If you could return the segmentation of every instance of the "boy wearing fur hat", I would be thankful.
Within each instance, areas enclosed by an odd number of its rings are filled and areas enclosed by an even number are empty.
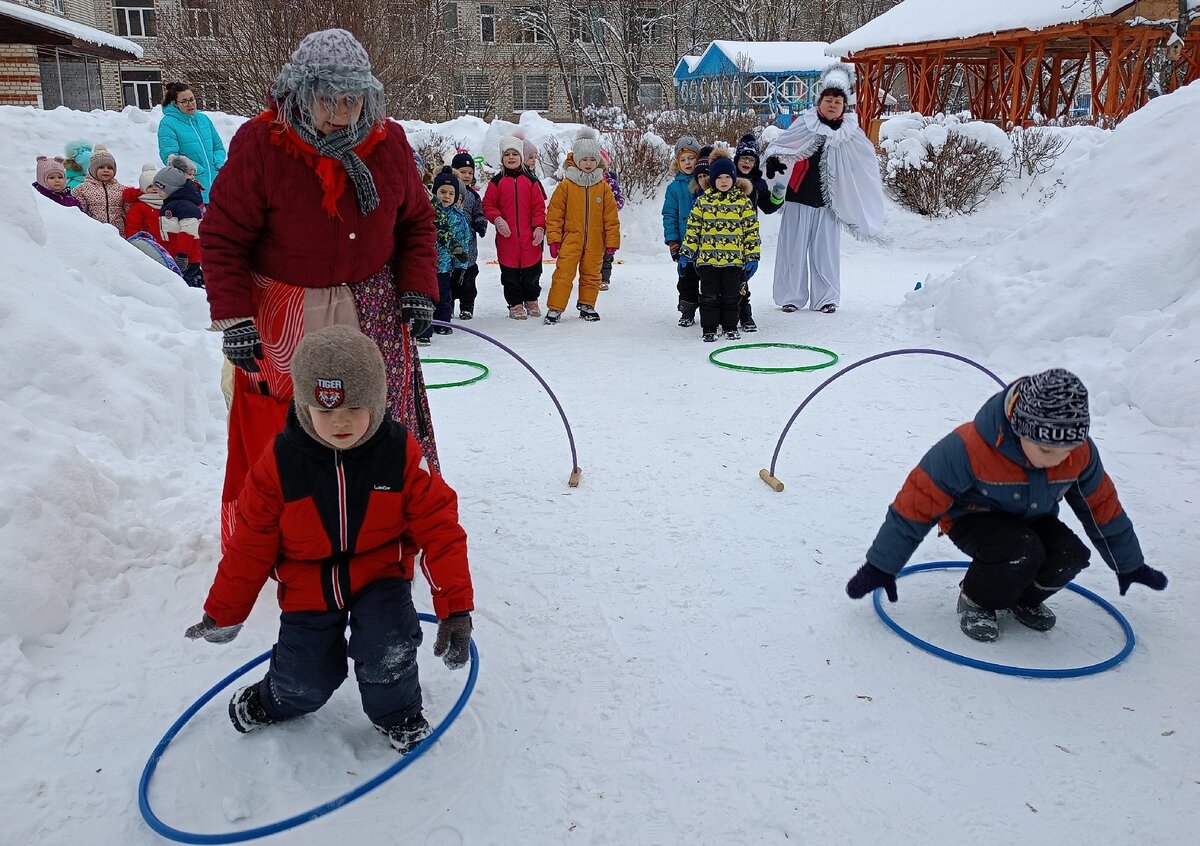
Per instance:
[[[551,198],[547,215],[547,237],[551,256],[557,259],[544,321],[548,325],[557,324],[568,303],[577,270],[579,278],[577,308],[581,319],[591,322],[601,319],[595,307],[601,281],[601,267],[605,255],[614,255],[620,245],[620,228],[615,198],[600,169],[600,149],[598,132],[586,126],[578,132],[564,165],[564,176]]]
[[[456,494],[428,464],[411,432],[386,416],[387,380],[383,358],[373,341],[347,325],[334,325],[309,334],[298,344],[292,364],[293,398],[284,428],[255,464],[238,499],[236,528],[224,552],[200,622],[187,629],[186,636],[225,644],[237,636],[268,577],[279,582],[280,629],[265,678],[234,693],[227,710],[236,730],[244,733],[318,710],[347,677],[347,657],[353,660],[364,712],[397,751],[406,755],[432,731],[423,713],[416,656],[423,635],[411,596],[416,549],[423,549],[422,563],[439,621],[434,652],[452,670],[468,663],[474,593],[468,566],[466,535],[458,520]]]
[[[433,315],[434,320],[450,322],[453,312],[453,287],[454,277],[462,273],[470,263],[467,245],[470,240],[470,227],[461,205],[462,192],[460,183],[450,166],[445,166],[434,176],[432,201],[437,235],[437,275],[439,287],[439,300]],[[423,346],[430,344],[432,334],[448,335],[453,332],[450,326],[432,325],[416,337],[417,343]]]
[[[510,318],[519,320],[541,316],[539,305],[542,252],[546,224],[545,195],[540,183],[524,166],[522,139],[507,135],[500,140],[501,169],[490,181],[483,198],[484,214],[496,229],[497,256],[501,269],[501,280]]]
[[[1051,629],[1057,618],[1044,602],[1068,584],[1089,563],[1090,551],[1058,517],[1060,500],[1066,499],[1104,561],[1115,571],[1122,597],[1134,582],[1160,591],[1168,585],[1166,576],[1146,564],[1135,531],[1102,464],[1095,442],[1088,435],[1090,424],[1087,390],[1077,376],[1063,369],[1052,369],[1019,379],[987,400],[972,422],[965,423],[934,445],[910,474],[891,506],[862,566],[846,586],[848,596],[856,599],[883,587],[890,601],[896,601],[896,576],[935,523],[972,561],[961,584],[957,608],[961,631],[977,641],[994,641],[999,635],[998,611],[1007,609],[1018,622],[1039,632]]]
[[[167,249],[180,269],[184,279],[190,287],[204,287],[204,280],[201,264],[199,230],[202,213],[202,195],[199,185],[190,177],[195,171],[190,160],[182,156],[170,155],[167,167],[161,169],[155,174],[153,184],[163,197],[160,213],[160,223],[163,235],[167,242]]]
[[[72,195],[67,187],[67,179],[63,157],[55,157],[39,156],[36,161],[36,178],[32,186],[43,196],[62,206],[80,208],[80,203]]]
[[[482,199],[475,189],[475,161],[467,150],[458,150],[452,161],[452,167],[462,189],[461,208],[469,224],[468,255],[469,265],[452,280],[451,292],[453,297],[459,304],[459,320],[472,320],[477,295],[478,259],[478,238],[486,235],[488,223],[484,213]]]
[[[883,232],[884,211],[882,185],[876,151],[854,117],[844,118],[853,87],[853,69],[839,63],[827,69],[818,82],[820,93],[816,105],[806,111],[768,147],[766,175],[773,196],[785,200],[775,267],[773,296],[777,305],[790,314],[805,306],[831,315],[840,305],[840,225],[858,237],[878,238]]]
[[[130,238],[141,232],[145,232],[164,249],[168,249],[168,243],[162,232],[161,218],[160,214],[164,198],[161,190],[154,185],[154,180],[159,168],[150,163],[144,164],[139,175],[138,187],[129,187],[124,190],[123,199],[126,205],[125,224],[125,238]]]
[[[674,175],[667,189],[662,208],[664,243],[668,246],[672,260],[676,264],[679,320],[678,325],[684,327],[694,326],[699,300],[699,278],[694,264],[680,264],[680,248],[686,234],[686,227],[696,196],[690,189],[693,173],[699,157],[701,145],[693,136],[684,135],[675,142],[675,156],[672,167]]]
[[[88,168],[88,175],[84,182],[72,192],[84,212],[97,221],[111,225],[124,237],[124,204],[123,195],[126,187],[116,180],[116,164],[115,159],[105,146],[97,144],[91,153]]]
[[[727,150],[717,149],[710,153],[708,165],[709,187],[700,194],[689,216],[680,261],[696,265],[700,281],[699,309],[704,342],[716,342],[718,327],[723,328],[727,340],[738,340],[739,303],[745,278],[752,275],[757,268],[760,251],[758,219],[749,197],[753,187],[748,180],[736,178],[736,168]]]

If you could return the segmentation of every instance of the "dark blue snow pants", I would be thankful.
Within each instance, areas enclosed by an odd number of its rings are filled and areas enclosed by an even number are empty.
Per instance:
[[[422,641],[421,626],[411,599],[411,582],[400,577],[373,581],[352,598],[348,610],[325,612],[309,611],[281,613],[279,638],[273,649],[269,671],[260,684],[261,701],[269,715],[282,721],[312,712],[324,705],[347,676],[347,658],[353,659],[364,712],[376,726],[391,727],[420,712],[423,701],[418,677],[417,650]],[[349,644],[346,639],[347,617],[350,631]]]

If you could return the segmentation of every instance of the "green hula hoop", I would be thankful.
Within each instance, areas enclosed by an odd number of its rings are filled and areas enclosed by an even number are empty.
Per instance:
[[[839,356],[831,351],[820,347],[797,344],[775,342],[761,343],[735,344],[714,350],[709,356],[710,362],[719,367],[733,370],[764,373],[782,373],[814,371],[832,366],[839,361]],[[732,350],[755,348],[781,348],[807,350],[821,353],[828,356],[829,360],[818,364],[792,367],[762,367],[734,364],[718,360],[719,355]]]
[[[435,358],[421,359],[422,364],[441,363],[467,366],[477,369],[480,373],[470,378],[459,381],[442,383],[426,384],[427,389],[453,388],[469,385],[484,379],[489,375],[489,368],[481,363],[467,360]]]

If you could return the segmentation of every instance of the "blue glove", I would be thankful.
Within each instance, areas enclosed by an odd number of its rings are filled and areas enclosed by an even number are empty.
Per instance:
[[[868,562],[863,565],[849,581],[846,586],[846,592],[851,599],[859,599],[879,588],[884,588],[890,602],[897,602],[897,592],[895,576],[884,572]]]
[[[692,256],[681,255],[678,262],[678,268],[681,274],[688,265],[692,264],[694,260]]]
[[[1156,591],[1161,591],[1167,586],[1168,580],[1165,574],[1144,564],[1129,573],[1117,573],[1118,582],[1121,596],[1125,596],[1130,586],[1134,583],[1142,584]]]
[[[751,261],[746,263],[744,268],[746,281],[747,280],[751,279],[757,271],[759,265],[759,261]]]

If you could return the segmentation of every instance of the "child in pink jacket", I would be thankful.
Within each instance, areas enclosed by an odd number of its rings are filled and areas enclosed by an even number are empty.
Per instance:
[[[484,216],[495,226],[498,259],[501,267],[501,278],[510,318],[519,320],[542,316],[539,307],[542,252],[546,224],[545,197],[539,182],[524,166],[522,140],[510,135],[500,140],[501,170],[490,181],[483,199]]]

